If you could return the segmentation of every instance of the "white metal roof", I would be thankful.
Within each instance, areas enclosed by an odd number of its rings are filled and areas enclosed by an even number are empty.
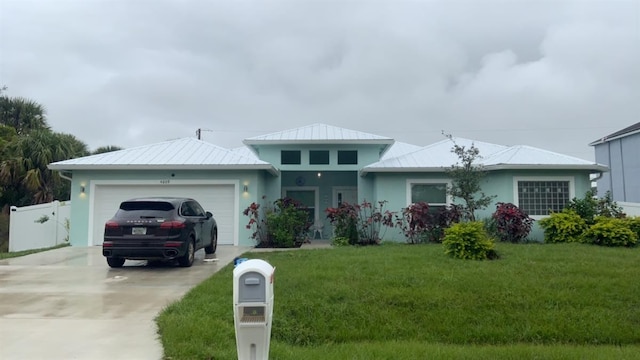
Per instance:
[[[362,175],[371,172],[438,172],[460,161],[451,150],[454,144],[468,148],[474,146],[479,149],[481,158],[479,162],[488,170],[509,169],[581,169],[597,171],[608,171],[606,166],[585,160],[524,145],[506,146],[460,138],[451,138],[423,147],[395,141],[389,138],[322,124],[316,124],[308,126],[245,140],[245,145],[290,143],[334,143],[339,142],[352,143],[380,144],[388,147],[381,160],[363,168]],[[183,138],[175,140],[52,163],[48,167],[53,170],[66,171],[75,170],[176,169],[202,170],[211,169],[241,170],[248,169],[263,169],[277,175],[278,171],[273,165],[262,160],[247,146],[230,150],[193,138]]]
[[[513,169],[581,169],[597,171],[606,171],[608,167],[596,163],[581,159],[528,146],[520,145],[511,147],[460,138],[453,138],[444,140],[403,155],[387,158],[365,167],[362,171],[363,175],[369,172],[439,172],[459,162],[458,156],[451,152],[454,143],[469,149],[472,145],[479,149],[480,158],[478,163],[484,165],[486,170]]]
[[[80,170],[151,169],[264,169],[276,173],[278,172],[271,164],[250,156],[193,138],[182,138],[148,145],[52,163],[48,167],[53,170]]]
[[[421,146],[396,141],[391,146],[383,155],[380,160],[384,160],[402,155],[418,150],[422,148]]]
[[[316,143],[351,143],[374,144],[391,144],[395,141],[390,138],[358,131],[338,127],[324,124],[317,123],[310,125],[245,139],[243,143],[247,145],[272,144],[283,144]]]
[[[516,166],[521,166],[529,168],[544,167],[550,167],[595,169],[600,166],[602,171],[607,170],[606,166],[600,165],[593,162],[562,154],[524,145],[517,145],[498,152],[484,158],[482,162],[485,166],[495,168],[503,166],[508,166],[513,169]]]
[[[243,147],[237,147],[230,150],[234,152],[245,157],[247,157],[255,159],[259,159],[257,155],[248,147],[246,146],[241,146]]]

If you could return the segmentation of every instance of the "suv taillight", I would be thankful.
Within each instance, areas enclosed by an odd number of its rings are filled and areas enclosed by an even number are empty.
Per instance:
[[[161,223],[160,228],[163,229],[181,229],[186,227],[186,225],[184,222],[180,221],[169,221]]]
[[[114,221],[107,221],[105,224],[105,228],[107,229],[114,230],[119,228],[120,227],[118,223]]]

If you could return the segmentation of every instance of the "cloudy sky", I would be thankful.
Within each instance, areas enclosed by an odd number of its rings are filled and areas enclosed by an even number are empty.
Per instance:
[[[0,0],[0,84],[8,87],[7,95],[28,97],[45,105],[52,130],[73,134],[92,149],[106,145],[131,147],[193,135],[201,127],[203,140],[228,148],[241,146],[244,138],[316,123],[323,123],[372,133],[423,146],[444,139],[442,133],[506,145],[530,145],[593,161],[592,141],[640,121],[640,0],[585,0],[579,1],[469,0],[395,1],[377,0],[271,1],[227,0],[223,1],[159,0]]]

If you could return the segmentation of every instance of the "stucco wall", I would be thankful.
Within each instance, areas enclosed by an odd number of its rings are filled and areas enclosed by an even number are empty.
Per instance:
[[[552,177],[573,178],[574,190],[570,197],[582,197],[590,188],[589,171],[542,171],[522,170],[520,171],[489,171],[483,181],[482,188],[487,196],[496,195],[491,205],[484,209],[476,211],[476,218],[480,220],[485,218],[489,218],[495,210],[497,202],[508,202],[515,203],[514,195],[514,177],[536,177],[545,178]],[[449,181],[445,173],[409,173],[405,174],[389,173],[377,173],[366,175],[375,178],[375,197],[378,201],[383,200],[387,201],[385,208],[390,211],[399,211],[409,204],[407,193],[407,179],[438,180]],[[543,233],[536,221],[529,238],[539,241],[543,241]],[[387,234],[387,239],[397,241],[404,241],[404,238],[397,229],[388,229]],[[453,203],[460,203],[459,198]]]
[[[382,145],[365,145],[347,144],[343,145],[335,144],[306,144],[284,145],[279,144],[277,145],[269,145],[259,146],[257,151],[261,160],[271,163],[282,171],[358,171],[363,167],[378,161]],[[329,165],[313,165],[309,164],[309,150],[325,150],[329,151]],[[301,150],[301,163],[293,165],[281,165],[281,150]],[[358,164],[352,165],[338,164],[338,150],[354,150],[358,151]]]

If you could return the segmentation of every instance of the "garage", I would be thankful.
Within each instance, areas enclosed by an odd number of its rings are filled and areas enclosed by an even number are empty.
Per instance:
[[[160,184],[156,181],[152,182],[121,182],[115,183],[94,181],[91,185],[91,195],[89,209],[89,223],[88,245],[101,245],[103,240],[104,225],[116,212],[120,203],[125,200],[136,197],[159,196],[170,196],[189,197],[198,201],[206,211],[212,212],[218,225],[218,244],[238,245],[238,236],[237,232],[239,220],[238,201],[236,187],[236,182],[182,182],[175,181],[168,184]]]

